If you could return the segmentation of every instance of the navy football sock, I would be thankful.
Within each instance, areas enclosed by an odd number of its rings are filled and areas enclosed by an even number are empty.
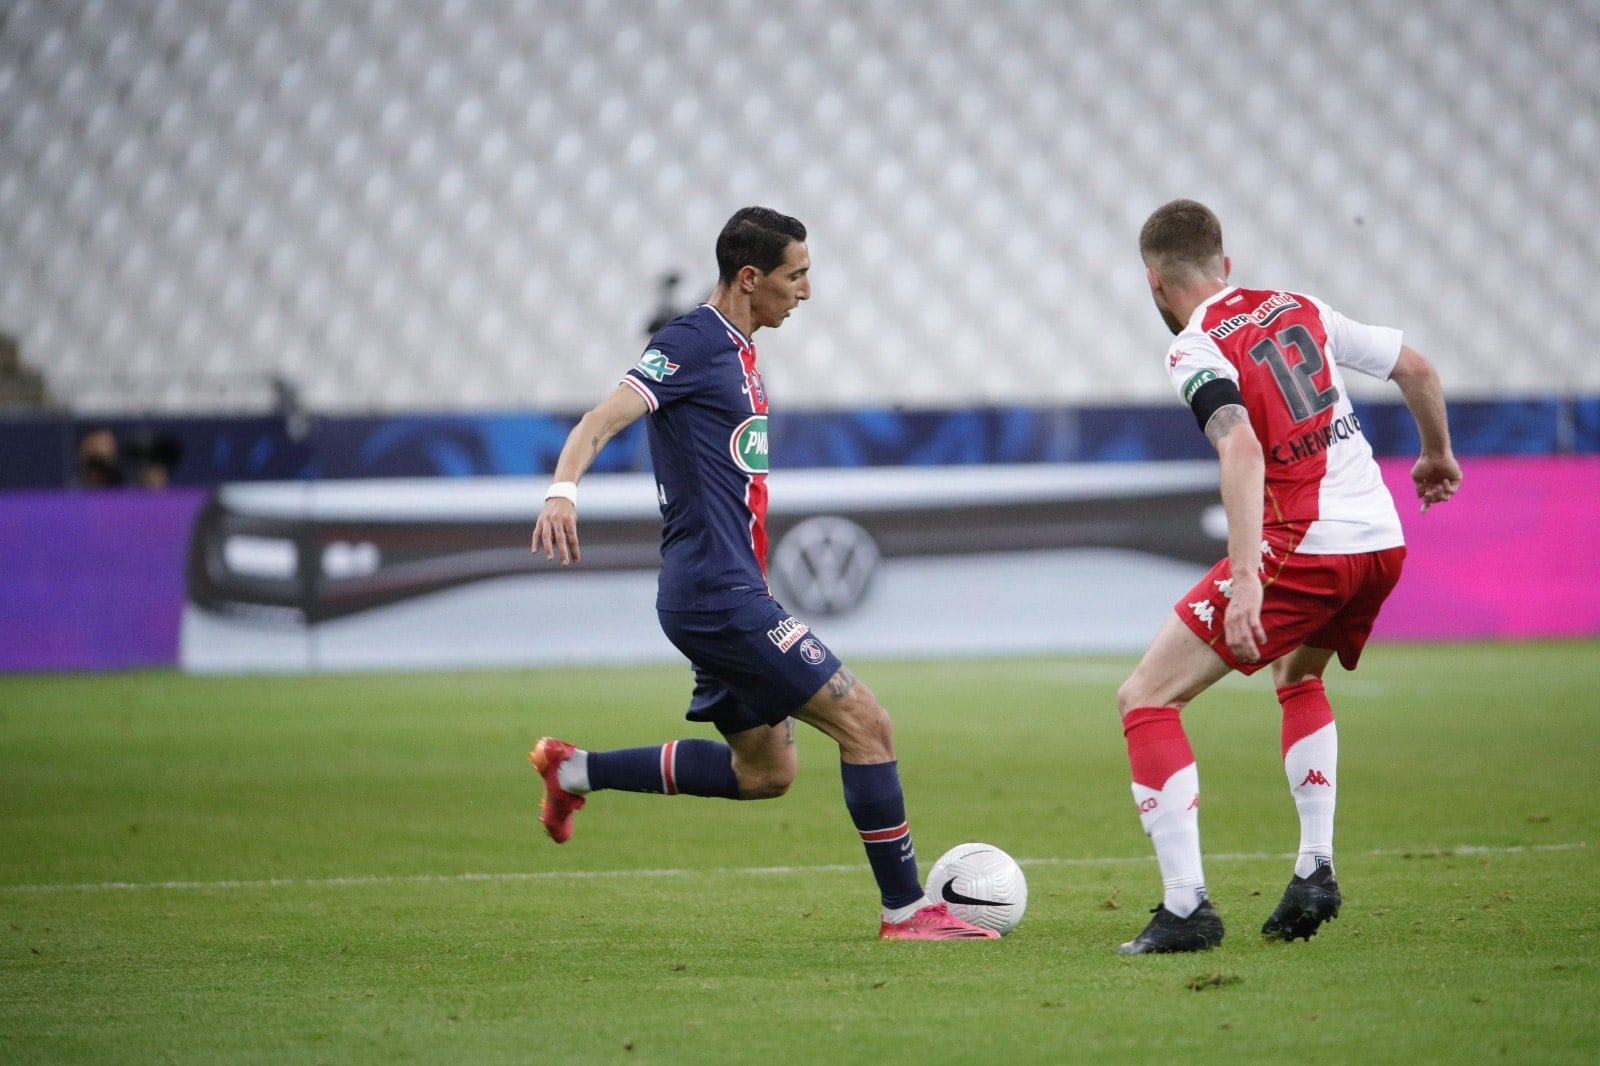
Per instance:
[[[702,739],[687,739],[656,746],[588,753],[588,771],[591,788],[674,795],[679,794],[737,799],[739,795],[738,783],[732,768],[732,751],[726,744]]]
[[[903,796],[896,762],[867,765],[841,763],[844,797],[848,812],[860,835],[881,894],[883,907],[896,910],[916,902],[923,897],[914,849],[906,817]]]

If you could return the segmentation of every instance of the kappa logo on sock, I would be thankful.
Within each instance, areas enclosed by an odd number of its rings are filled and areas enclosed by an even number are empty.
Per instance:
[[[1297,787],[1304,787],[1308,785],[1317,785],[1327,787],[1332,787],[1331,783],[1325,775],[1319,770],[1315,769],[1311,769]]]

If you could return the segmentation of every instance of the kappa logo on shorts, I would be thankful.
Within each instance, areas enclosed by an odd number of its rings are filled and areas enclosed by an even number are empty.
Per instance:
[[[1189,603],[1188,607],[1193,611],[1197,619],[1205,624],[1208,630],[1214,628],[1215,605],[1208,599]]]
[[[826,656],[826,652],[822,645],[814,638],[808,638],[800,644],[800,653],[807,662],[813,665],[820,664]]]
[[[789,616],[772,629],[767,631],[767,635],[774,645],[781,651],[786,652],[809,631],[809,627],[793,616]]]

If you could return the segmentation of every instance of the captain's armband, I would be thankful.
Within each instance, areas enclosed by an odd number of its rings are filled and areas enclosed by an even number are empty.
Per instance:
[[[1189,403],[1198,425],[1208,438],[1214,440],[1239,420],[1249,422],[1243,398],[1236,383],[1224,378],[1215,378],[1204,383],[1191,393]],[[1215,416],[1229,407],[1237,408],[1219,429]]]

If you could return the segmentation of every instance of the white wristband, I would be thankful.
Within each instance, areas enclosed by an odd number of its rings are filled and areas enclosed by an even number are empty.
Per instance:
[[[569,481],[559,481],[551,484],[547,490],[545,499],[560,498],[569,502],[576,506],[577,486],[575,482]]]

